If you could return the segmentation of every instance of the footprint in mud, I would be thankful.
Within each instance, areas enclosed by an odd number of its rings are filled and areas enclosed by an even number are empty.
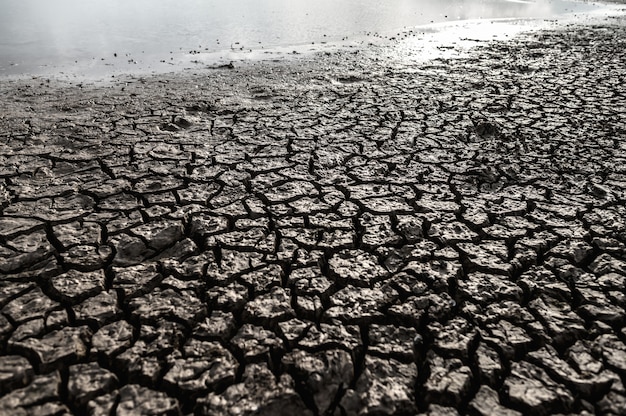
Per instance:
[[[160,128],[161,130],[166,131],[175,132],[188,129],[193,126],[193,123],[187,119],[183,117],[176,116],[172,118],[172,122],[164,123]]]
[[[346,76],[341,76],[336,78],[332,80],[333,83],[344,84],[351,84],[358,83],[364,81],[361,77],[353,75],[344,75]]]

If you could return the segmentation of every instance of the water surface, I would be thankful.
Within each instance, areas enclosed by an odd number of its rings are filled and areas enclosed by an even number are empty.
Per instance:
[[[0,0],[0,75],[33,73],[126,70],[136,66],[161,71],[179,64],[208,57],[227,58],[238,52],[240,57],[247,52],[339,41],[381,33],[386,33],[431,23],[475,19],[514,18],[550,18],[569,12],[589,10],[596,6],[560,0],[255,0]]]

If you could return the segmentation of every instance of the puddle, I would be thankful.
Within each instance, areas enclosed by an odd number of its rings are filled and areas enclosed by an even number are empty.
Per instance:
[[[263,0],[132,0],[56,0],[52,2],[36,0],[0,1],[0,76],[32,74],[37,75],[63,74],[77,76],[102,76],[118,73],[169,72],[200,64],[222,64],[241,59],[270,59],[275,55],[285,56],[297,50],[339,43],[387,36],[395,31],[399,33],[418,26],[443,24],[453,21],[489,21],[493,19],[551,19],[567,13],[592,11],[600,7],[592,4],[559,0],[385,0]]]

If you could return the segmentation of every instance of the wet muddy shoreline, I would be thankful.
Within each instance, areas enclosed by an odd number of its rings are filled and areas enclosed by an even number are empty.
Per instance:
[[[299,60],[199,70],[178,75],[131,77],[100,85],[39,79],[0,82],[0,408],[12,414],[271,414],[344,415],[367,414],[624,414],[626,407],[626,208],[626,73],[626,27],[621,17],[591,25],[563,27],[481,45],[462,58],[413,63],[385,48],[341,51]]]
[[[435,22],[454,27],[474,19],[482,20],[484,29],[494,19],[531,20],[560,19],[577,14],[600,13],[611,8],[605,4],[563,0],[448,0],[444,6],[435,0],[394,0],[383,3],[372,0],[345,0],[338,4],[330,0],[319,0],[313,3],[302,0],[267,0],[262,4],[254,0],[243,0],[236,5],[224,0],[214,0],[209,2],[158,0],[136,0],[130,5],[120,0],[87,4],[74,0],[59,0],[53,4],[42,4],[37,0],[24,0],[20,2],[0,4],[0,77],[27,74],[46,76],[62,73],[69,77],[96,77],[110,74],[133,73],[167,73],[202,64],[226,63],[233,61],[288,59],[293,50],[303,53],[328,49],[328,45],[344,47],[348,45],[377,42],[405,31],[431,31]]]

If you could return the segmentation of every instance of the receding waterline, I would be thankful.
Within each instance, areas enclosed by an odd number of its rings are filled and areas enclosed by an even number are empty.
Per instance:
[[[50,2],[39,0],[0,0],[0,75],[62,71],[75,67],[128,67],[141,63],[148,67],[175,65],[184,57],[237,52],[268,50],[272,48],[340,41],[347,38],[384,33],[430,23],[457,20],[507,18],[551,18],[568,12],[592,10],[592,5],[561,0],[333,0],[115,0],[57,0]]]

